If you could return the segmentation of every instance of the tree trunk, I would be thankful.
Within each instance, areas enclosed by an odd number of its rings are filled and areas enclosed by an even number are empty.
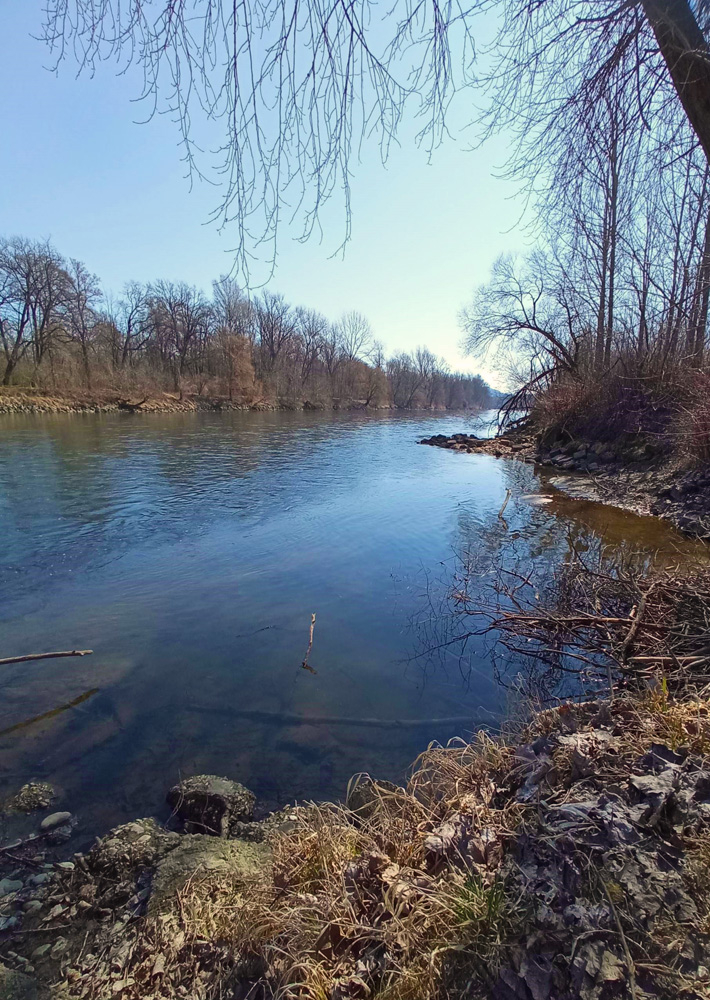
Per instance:
[[[8,386],[13,372],[16,366],[16,360],[12,358],[8,358],[6,362],[6,366],[2,381],[2,386]]]
[[[702,261],[700,265],[695,292],[696,299],[690,338],[692,353],[698,364],[702,361],[705,343],[710,297],[710,213],[706,221],[705,236]]]
[[[88,349],[88,345],[82,340],[81,346],[82,350],[82,355],[86,379],[87,389],[90,393],[92,389],[91,373]]]
[[[687,0],[642,0],[643,9],[655,35],[659,48],[668,68],[671,78],[687,117],[698,138],[708,160],[710,161],[710,49]]]

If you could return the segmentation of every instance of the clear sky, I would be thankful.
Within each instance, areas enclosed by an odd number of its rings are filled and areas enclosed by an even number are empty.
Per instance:
[[[74,66],[67,62],[56,76],[48,71],[49,56],[43,44],[32,37],[40,25],[42,0],[0,0],[0,65],[2,157],[0,161],[0,234],[51,238],[60,253],[83,260],[109,292],[118,293],[126,280],[179,279],[210,289],[211,279],[230,270],[235,236],[207,222],[220,197],[213,187],[203,183],[190,188],[181,159],[176,128],[166,115],[138,125],[146,111],[133,101],[140,89],[136,74],[118,76],[114,67],[105,63],[95,75],[76,78]],[[332,318],[351,308],[365,313],[389,353],[425,344],[458,369],[480,371],[496,382],[486,365],[461,355],[457,315],[501,251],[521,249],[525,241],[517,224],[520,210],[512,185],[494,176],[506,158],[502,139],[471,152],[471,135],[463,130],[473,95],[461,94],[452,119],[453,136],[429,158],[412,140],[414,126],[407,127],[386,168],[372,149],[353,170],[353,237],[342,258],[330,259],[343,234],[341,205],[333,204],[325,211],[325,239],[303,245],[284,229],[278,249],[277,271],[269,285],[295,304],[315,307]]]

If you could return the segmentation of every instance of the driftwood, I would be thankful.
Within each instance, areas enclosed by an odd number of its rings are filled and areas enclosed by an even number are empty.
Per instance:
[[[62,651],[34,654],[28,654],[14,657],[0,658],[0,665],[44,659],[83,656],[92,654],[94,650],[72,650],[70,651]]]
[[[147,402],[149,397],[146,397],[138,403],[132,403],[127,400],[118,400],[117,403],[118,409],[133,413],[137,411]]]
[[[485,580],[474,559],[462,564],[442,608],[435,609],[434,626],[424,623],[425,655],[451,648],[460,652],[471,637],[490,637],[494,671],[503,684],[507,673],[517,689],[539,700],[553,700],[565,688],[565,676],[577,674],[581,693],[598,695],[600,683],[606,683],[613,699],[615,685],[647,687],[654,674],[661,675],[672,694],[693,684],[707,684],[706,672],[710,657],[710,569],[699,569],[688,575],[670,569],[648,573],[630,563],[619,565],[601,559],[590,567],[575,549],[569,562],[557,572],[551,584],[541,585],[530,571],[527,575],[501,566]]]

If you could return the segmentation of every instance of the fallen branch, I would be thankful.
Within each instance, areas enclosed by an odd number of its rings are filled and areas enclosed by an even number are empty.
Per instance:
[[[44,659],[91,655],[94,650],[72,650],[70,651],[61,651],[36,654],[29,654],[20,656],[4,658],[0,658],[0,665]]]

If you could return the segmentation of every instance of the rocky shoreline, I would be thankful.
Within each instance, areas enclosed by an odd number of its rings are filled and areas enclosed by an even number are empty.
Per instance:
[[[588,443],[573,439],[562,441],[546,437],[527,428],[485,440],[468,434],[437,435],[419,442],[465,454],[485,454],[522,461],[565,474],[580,474],[575,480],[572,495],[578,498],[604,503],[635,513],[663,518],[687,535],[710,541],[710,470],[707,466],[687,467],[652,444],[631,438],[612,445],[600,442]],[[563,491],[567,488],[563,479],[558,485]]]
[[[354,787],[345,806],[295,806],[254,823],[254,796],[239,783],[207,774],[186,780],[169,791],[173,830],[147,818],[123,825],[71,860],[47,864],[40,855],[17,859],[15,876],[0,881],[0,996],[5,1000],[117,997],[130,1000],[166,997],[243,999],[311,996],[308,976],[319,976],[330,1000],[362,1000],[377,995],[377,984],[402,977],[408,964],[424,978],[416,941],[404,944],[440,906],[442,923],[425,947],[467,949],[488,962],[447,970],[428,958],[459,995],[500,1000],[598,1000],[625,995],[667,996],[663,985],[685,983],[688,1000],[700,1000],[710,987],[710,950],[703,930],[710,822],[710,715],[707,702],[659,706],[626,697],[542,711],[519,737],[494,743],[482,733],[467,747],[429,752],[426,773],[416,773],[408,789],[363,778]],[[413,996],[446,996],[422,978]],[[351,939],[346,914],[349,910],[359,929]]]
[[[176,394],[158,393],[146,399],[125,398],[112,394],[97,396],[76,396],[50,395],[22,392],[0,393],[0,414],[53,414],[86,413],[97,414],[123,412],[128,413],[170,413],[212,411],[266,411],[287,408],[276,404],[263,401],[247,404],[220,397],[192,396],[181,398]],[[321,408],[306,402],[299,408],[308,409]]]
[[[257,412],[282,410],[309,411],[367,410],[372,411],[393,410],[392,406],[373,406],[365,400],[336,400],[331,404],[304,399],[291,402],[268,400],[249,402],[231,400],[226,397],[203,396],[192,394],[181,397],[176,393],[156,392],[143,399],[138,396],[128,398],[109,392],[93,395],[75,395],[53,394],[22,390],[0,390],[0,415],[23,414],[97,414],[122,412],[134,414],[196,412],[247,411]]]
[[[577,668],[580,699],[532,711],[526,720],[423,751],[404,786],[356,775],[342,803],[298,803],[256,820],[254,795],[235,780],[213,775],[185,778],[168,791],[169,821],[148,817],[117,827],[86,851],[59,859],[51,852],[75,836],[76,817],[58,809],[50,787],[38,782],[23,787],[4,807],[33,817],[33,834],[0,846],[0,1000],[159,1000],[308,1000],[442,1000],[465,996],[477,1000],[610,1000],[624,996],[706,1000],[710,992],[710,676],[710,572],[620,577],[575,564],[563,593],[542,600],[533,580],[528,600],[517,591],[515,614],[505,601],[488,619],[506,643],[517,642],[544,667]]]

